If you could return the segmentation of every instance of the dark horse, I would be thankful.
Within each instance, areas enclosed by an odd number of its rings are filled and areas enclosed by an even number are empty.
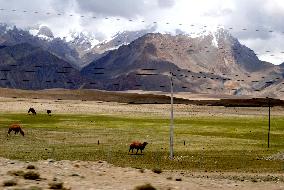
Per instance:
[[[21,135],[24,136],[24,132],[19,124],[14,124],[10,125],[8,132],[8,134],[9,136],[11,132],[14,131],[15,133],[16,134],[20,132]]]
[[[30,112],[34,115],[36,115],[36,112],[34,108],[30,108],[28,111],[28,115]]]
[[[51,115],[51,110],[47,110],[47,113],[50,117]]]

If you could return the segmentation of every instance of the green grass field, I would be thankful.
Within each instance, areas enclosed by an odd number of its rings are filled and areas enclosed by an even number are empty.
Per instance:
[[[55,115],[50,117],[45,115],[30,116],[26,114],[6,114],[2,113],[0,117],[0,157],[32,161],[44,159],[67,160],[105,160],[117,166],[143,168],[151,169],[156,168],[172,170],[209,171],[207,172],[224,171],[249,172],[279,172],[284,170],[284,166],[282,161],[269,161],[262,158],[275,154],[284,150],[284,117],[272,117],[271,148],[267,149],[267,118],[263,117],[196,117],[184,118],[180,117],[175,119],[175,132],[174,142],[175,160],[171,162],[168,158],[169,152],[169,119],[160,117],[151,118],[147,116],[141,117],[97,115],[92,116],[76,115]],[[128,154],[128,148],[130,143],[135,140],[150,142],[145,150],[143,155],[136,155]],[[24,138],[19,135],[6,136],[8,125],[16,122],[21,123],[26,134]]]

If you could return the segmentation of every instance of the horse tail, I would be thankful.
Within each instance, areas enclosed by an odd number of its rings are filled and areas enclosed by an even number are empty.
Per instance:
[[[11,135],[10,134],[12,130],[13,129],[9,128],[7,135]]]

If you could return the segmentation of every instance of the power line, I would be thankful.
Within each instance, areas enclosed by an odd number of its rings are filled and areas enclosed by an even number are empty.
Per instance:
[[[55,12],[47,11],[25,10],[20,10],[8,8],[0,8],[0,15],[1,13],[6,14],[4,13],[20,14],[24,15],[29,14],[33,15],[36,14],[40,14],[51,17],[52,16],[60,17],[65,16],[71,17],[77,16],[82,19],[87,19],[94,20],[98,19],[111,20],[111,22],[116,21],[114,22],[119,22],[123,19],[128,22],[131,23],[142,23],[155,24],[176,25],[177,27],[186,26],[196,29],[200,29],[195,33],[201,32],[210,27],[209,26],[209,25],[204,24],[180,23],[175,23],[167,21],[162,22],[160,21],[153,21],[137,20],[118,17],[104,17],[93,15],[89,16],[61,11]],[[284,31],[277,31],[270,29],[266,27],[253,27],[255,28],[244,27],[222,26],[222,28],[220,23],[218,26],[214,26],[218,29],[224,29],[229,31],[238,32],[254,32],[258,33],[263,32],[270,34],[277,33],[284,34]],[[260,29],[260,28],[264,28],[265,29]],[[160,20],[162,19],[158,19],[156,20]]]

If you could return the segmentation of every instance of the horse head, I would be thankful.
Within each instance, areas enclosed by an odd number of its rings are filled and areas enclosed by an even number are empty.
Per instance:
[[[145,141],[142,145],[145,147],[148,143],[146,142]]]

